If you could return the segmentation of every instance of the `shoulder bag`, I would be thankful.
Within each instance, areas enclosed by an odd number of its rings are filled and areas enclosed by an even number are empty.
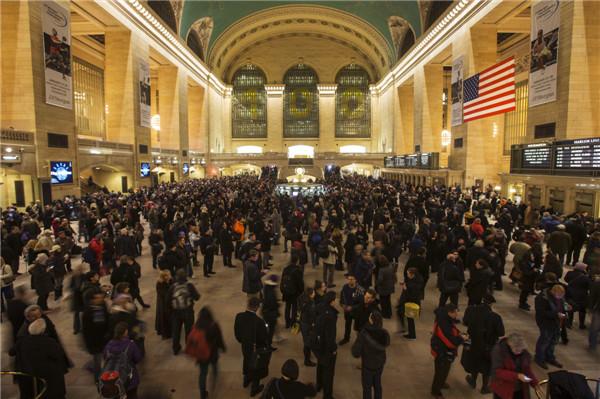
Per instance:
[[[254,322],[253,335],[253,344],[251,356],[249,362],[249,366],[252,371],[256,370],[265,369],[269,367],[270,359],[272,354],[272,350],[268,346],[262,345],[258,346],[256,342],[256,318]]]

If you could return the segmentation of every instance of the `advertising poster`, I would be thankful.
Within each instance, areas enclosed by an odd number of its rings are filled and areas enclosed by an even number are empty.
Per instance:
[[[150,66],[149,62],[142,58],[139,58],[139,72],[140,106],[140,125],[144,127],[151,127],[151,98],[150,75]]]
[[[556,98],[557,59],[560,17],[560,9],[558,0],[543,0],[533,5],[531,15],[531,31],[530,36],[531,46],[530,51],[531,57],[530,64],[529,87],[529,107],[555,101]]]
[[[69,109],[73,109],[73,98],[71,64],[70,31],[70,15],[68,10],[54,2],[42,2],[42,20],[44,51],[45,75],[45,89],[46,103],[60,107]]]
[[[452,65],[451,88],[451,126],[456,126],[463,123],[463,57],[461,56],[456,59],[454,59]]]

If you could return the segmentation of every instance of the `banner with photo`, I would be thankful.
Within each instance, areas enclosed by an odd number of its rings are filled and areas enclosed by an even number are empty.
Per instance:
[[[144,127],[151,127],[151,97],[150,74],[150,66],[149,62],[142,58],[139,58],[139,76],[140,120],[140,125]]]
[[[531,47],[530,51],[531,58],[530,63],[529,86],[529,107],[555,101],[556,98],[557,60],[560,17],[560,5],[558,0],[542,0],[532,6],[531,19],[531,31],[530,35]]]
[[[71,53],[70,42],[71,38],[70,29],[70,11],[52,1],[44,1],[42,4],[42,22],[44,49],[45,77],[45,91],[46,103],[60,107],[69,109],[73,109],[73,98],[71,64]]]
[[[452,66],[451,85],[451,126],[456,126],[463,123],[463,55],[453,60]]]

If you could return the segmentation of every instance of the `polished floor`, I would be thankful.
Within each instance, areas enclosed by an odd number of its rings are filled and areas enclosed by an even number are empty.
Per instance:
[[[143,254],[138,260],[143,270],[140,285],[143,299],[153,307],[139,312],[139,318],[147,323],[146,340],[146,357],[138,366],[141,378],[139,398],[199,398],[198,378],[199,368],[183,354],[173,357],[170,341],[161,340],[154,331],[155,304],[156,300],[155,285],[158,272],[151,268],[151,259],[146,242]],[[236,261],[237,269],[224,268],[220,257],[215,257],[215,275],[209,279],[201,277],[201,268],[194,268],[199,277],[192,280],[203,297],[195,306],[196,313],[202,306],[210,306],[223,331],[227,351],[221,357],[218,364],[219,372],[215,389],[209,391],[210,398],[225,398],[232,399],[249,397],[249,389],[242,388],[241,349],[232,332],[235,314],[245,309],[246,296],[241,292],[242,270],[240,262]],[[384,398],[428,398],[433,372],[433,360],[429,351],[430,334],[433,324],[433,309],[439,298],[434,276],[429,282],[423,307],[422,317],[417,322],[417,341],[406,341],[397,333],[396,320],[386,320],[384,326],[391,334],[392,338],[382,379]],[[84,349],[82,335],[72,335],[72,316],[69,298],[54,302],[49,299],[49,306],[54,309],[49,316],[56,325],[63,345],[76,366],[66,375],[67,398],[98,398],[92,375],[81,367],[91,358]],[[526,336],[530,351],[534,351],[538,332],[533,313],[517,309],[518,289],[504,278],[505,289],[495,294],[498,302],[494,308],[503,318],[507,333],[518,332]],[[557,345],[557,357],[567,369],[593,377],[600,377],[600,355],[592,355],[586,350],[587,332],[572,328],[569,332],[569,345]],[[339,348],[334,381],[334,396],[339,399],[357,399],[362,397],[359,361],[350,355],[351,343]],[[287,329],[281,332],[284,341],[276,345],[280,348],[272,357],[269,376],[280,376],[281,366],[286,359],[293,358],[302,364],[302,336],[292,336]],[[457,360],[453,365],[448,380],[451,389],[445,391],[446,398],[468,398],[491,397],[479,393],[480,383],[475,391],[465,383],[465,373]],[[5,321],[2,325],[2,371],[13,368],[6,349],[10,343],[10,324]],[[283,245],[273,247],[273,273],[280,274],[288,259],[289,253],[283,253]],[[10,377],[2,376],[1,398],[18,398],[18,390]],[[322,277],[322,268],[307,266],[304,281],[309,284]],[[300,381],[315,382],[316,369],[300,365]],[[338,293],[345,280],[342,272],[336,270],[335,281]],[[343,337],[343,316],[338,319],[338,340]],[[21,275],[14,284],[29,284],[29,276]],[[534,364],[534,371],[540,380],[545,378],[544,371]],[[459,301],[461,313],[466,306],[467,298],[463,292]],[[408,258],[404,254],[400,261],[401,269]],[[400,294],[399,287],[391,300],[396,301]],[[507,270],[513,265],[509,259]],[[31,293],[31,303],[36,297]],[[73,261],[80,262],[80,256]]]

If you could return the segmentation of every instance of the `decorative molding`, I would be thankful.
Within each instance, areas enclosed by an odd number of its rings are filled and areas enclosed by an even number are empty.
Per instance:
[[[180,34],[182,13],[184,5],[184,1],[180,0],[171,0],[170,2],[174,13],[175,19],[177,26],[177,32],[175,32],[179,35]]]
[[[255,13],[242,19],[224,31],[215,41],[210,50],[207,61],[213,71],[219,71],[228,53],[242,42],[256,41],[256,36],[263,36],[266,30],[274,30],[269,36],[276,36],[275,30],[284,27],[298,32],[304,26],[316,25],[321,27],[325,27],[345,38],[347,42],[369,49],[369,59],[377,61],[379,76],[394,65],[394,52],[391,45],[381,33],[371,25],[360,18],[349,13],[323,6],[288,5],[273,8]],[[320,18],[314,18],[317,14]]]
[[[202,50],[203,54],[203,59],[206,59],[208,46],[213,29],[213,21],[212,17],[203,17],[194,22],[191,26],[186,35],[186,41],[187,43],[187,38],[191,31],[195,31],[198,35]]]

